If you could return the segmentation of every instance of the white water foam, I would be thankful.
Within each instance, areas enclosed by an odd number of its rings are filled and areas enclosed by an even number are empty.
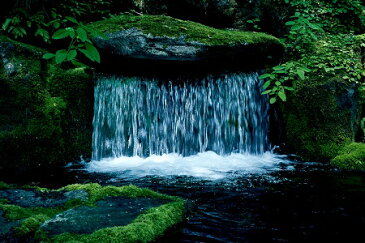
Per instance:
[[[271,172],[280,169],[280,165],[288,163],[284,156],[276,155],[270,152],[267,152],[261,155],[244,154],[234,153],[230,155],[222,156],[210,151],[195,155],[184,157],[177,154],[172,154],[154,155],[144,158],[136,156],[132,157],[107,158],[99,161],[93,161],[87,164],[86,170],[90,172],[107,173],[114,173],[122,175],[126,177],[130,176],[134,177],[155,176],[188,176],[197,177],[210,180],[214,180],[221,179],[229,175],[239,172],[239,174],[246,173],[257,173],[261,174]]]

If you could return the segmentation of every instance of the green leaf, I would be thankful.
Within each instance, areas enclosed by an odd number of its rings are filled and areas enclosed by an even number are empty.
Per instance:
[[[53,24],[53,28],[58,29],[61,25],[58,21]]]
[[[312,70],[306,67],[302,67],[300,68],[306,72],[311,72]]]
[[[75,59],[77,55],[77,51],[75,50],[70,50],[67,54],[66,60],[69,61],[71,61]]]
[[[86,49],[80,49],[79,51],[81,52],[88,58],[92,61],[94,61],[98,63],[100,63],[100,55],[97,49],[92,45],[88,43],[85,44]]]
[[[289,21],[285,23],[285,25],[289,25],[288,26],[296,24],[296,22],[294,21]]]
[[[303,28],[303,26],[298,25],[294,25],[291,30],[296,31]]]
[[[322,28],[318,25],[312,23],[308,23],[308,26],[313,29],[316,30],[321,30]]]
[[[79,67],[86,67],[86,65],[82,63],[75,60],[72,60],[71,62],[74,66]]]
[[[305,78],[305,73],[302,69],[298,69],[297,71],[297,75],[301,78],[300,79],[304,80]]]
[[[270,104],[273,104],[278,100],[274,97],[270,99]]]
[[[272,90],[267,90],[261,93],[263,94],[261,95],[265,95],[270,93],[271,91]]]
[[[52,39],[63,39],[69,36],[69,31],[66,29],[61,29],[57,31],[53,34]]]
[[[68,31],[70,37],[73,38],[75,37],[75,30],[73,28],[69,27],[65,29]]]
[[[47,53],[43,55],[43,59],[50,59],[55,57],[55,54],[51,53]]]
[[[273,70],[281,70],[285,69],[285,67],[280,65],[278,66],[273,67]]]
[[[84,28],[78,27],[76,31],[78,36],[82,42],[84,42],[88,39],[87,34],[87,32],[83,29]]]
[[[66,17],[66,19],[73,23],[78,24],[80,23],[74,18],[72,17]]]
[[[277,70],[272,73],[285,74],[288,72],[285,70]]]
[[[260,75],[259,78],[260,79],[265,79],[270,77],[272,75],[270,74],[262,74],[264,75]]]
[[[278,93],[278,97],[279,96],[281,100],[285,102],[286,100],[286,96],[285,92],[281,91],[279,91]]]
[[[25,29],[21,27],[19,27],[19,31],[24,35],[20,35],[22,36],[27,34]]]
[[[263,88],[264,89],[266,90],[270,85],[271,83],[271,81],[268,81],[264,83]]]
[[[292,87],[285,86],[284,88],[287,90],[292,91],[296,90]]]
[[[66,51],[68,50],[58,50],[56,53],[55,59],[57,64],[59,64],[65,61],[67,57],[68,52]]]
[[[2,27],[3,30],[6,30],[8,27],[12,20],[13,19],[7,18],[3,24]]]

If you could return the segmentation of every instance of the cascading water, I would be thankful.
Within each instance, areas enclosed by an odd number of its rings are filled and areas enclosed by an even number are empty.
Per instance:
[[[157,79],[147,79],[139,77],[100,78],[97,82],[95,88],[95,106],[93,126],[93,160],[89,165],[89,170],[109,172],[117,171],[142,171],[146,174],[166,173],[166,168],[169,167],[167,174],[183,174],[205,176],[213,174],[217,171],[222,171],[221,164],[225,164],[224,172],[230,171],[234,169],[240,169],[243,164],[247,167],[253,167],[270,165],[274,160],[270,154],[265,153],[269,148],[267,136],[268,124],[268,106],[267,97],[261,94],[261,83],[257,73],[247,74],[240,73],[224,75],[218,77],[207,76],[198,81],[186,80],[177,84],[172,82],[162,82]],[[162,164],[165,169],[162,173],[159,168]]]

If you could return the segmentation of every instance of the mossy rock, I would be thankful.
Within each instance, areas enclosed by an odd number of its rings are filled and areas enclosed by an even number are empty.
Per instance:
[[[121,15],[115,17],[90,24],[91,27],[106,34],[107,38],[98,37],[94,39],[95,45],[106,55],[117,57],[121,59],[125,58],[143,60],[157,60],[190,62],[217,62],[223,65],[227,65],[238,62],[241,63],[248,63],[260,60],[260,65],[278,58],[282,55],[284,48],[279,39],[264,33],[218,29],[210,27],[194,22],[182,20],[166,16],[152,15],[132,16],[134,15]]]
[[[24,207],[17,205],[17,201],[10,202],[7,198],[0,200],[0,209],[4,212],[4,216],[11,223],[18,220],[18,225],[14,227],[15,237],[19,237],[44,242],[143,242],[151,242],[162,236],[166,231],[176,224],[182,221],[185,213],[185,201],[179,198],[158,193],[130,185],[121,187],[109,186],[101,186],[97,184],[74,184],[55,190],[25,187],[17,190],[29,191],[55,201],[60,200],[64,201],[64,195],[74,192],[85,192],[89,195],[82,200],[70,197],[64,204],[56,207]],[[16,186],[0,183],[6,192],[14,191]],[[10,195],[3,192],[0,196]]]
[[[336,156],[338,152],[344,145],[354,141],[355,135],[357,130],[359,109],[358,102],[358,94],[356,84],[348,82],[340,78],[332,78],[320,80],[313,78],[309,81],[300,83],[296,89],[289,97],[288,101],[283,105],[287,147],[289,152],[299,155],[303,160],[310,161],[329,161]]]
[[[13,171],[19,176],[26,174],[26,170],[42,167],[46,168],[52,166],[61,165],[79,158],[83,155],[88,158],[91,153],[91,124],[93,109],[93,84],[91,76],[83,69],[74,69],[68,70],[43,60],[42,56],[46,51],[39,48],[12,40],[4,36],[0,36],[0,151],[0,173],[3,177]]]
[[[363,143],[352,143],[343,147],[335,158],[331,160],[331,164],[337,167],[349,170],[365,170],[365,144]]]

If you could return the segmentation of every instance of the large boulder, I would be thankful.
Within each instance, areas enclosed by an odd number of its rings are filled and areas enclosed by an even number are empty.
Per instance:
[[[340,149],[346,144],[353,142],[357,131],[359,111],[359,105],[358,103],[359,97],[356,84],[344,81],[340,78],[332,78],[321,80],[313,80],[299,84],[295,91],[291,95],[284,107],[284,121],[286,128],[286,146],[289,152],[299,155],[303,160],[310,161],[328,161],[335,157]]]
[[[216,29],[194,22],[181,20],[166,16],[143,15],[143,16],[122,15],[113,18],[96,22],[89,26],[93,28],[105,33],[107,38],[99,37],[95,38],[94,42],[98,49],[105,55],[121,60],[131,59],[136,60],[169,61],[203,63],[217,63],[222,66],[250,64],[262,65],[279,59],[284,50],[283,46],[277,38],[263,33]]]
[[[93,83],[91,77],[82,69],[65,70],[55,65],[46,63],[42,56],[45,52],[44,50],[0,36],[0,159],[0,176],[12,178],[30,176],[28,169],[33,169],[42,173],[38,168],[47,168],[51,166],[64,165],[69,162],[80,158],[80,156],[89,157],[91,153],[91,122],[93,114]]]

